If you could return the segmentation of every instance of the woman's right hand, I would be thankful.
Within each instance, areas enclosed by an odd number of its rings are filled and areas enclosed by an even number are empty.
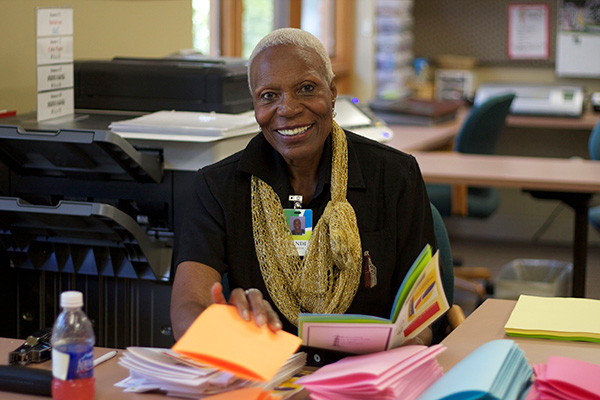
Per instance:
[[[241,317],[248,322],[252,318],[259,327],[267,324],[271,331],[276,332],[282,328],[282,325],[278,315],[273,309],[270,303],[264,299],[261,291],[255,288],[245,290],[238,288],[231,290],[228,303],[223,294],[221,282],[215,282],[211,289],[211,293],[214,303],[221,304],[228,304],[236,306]]]

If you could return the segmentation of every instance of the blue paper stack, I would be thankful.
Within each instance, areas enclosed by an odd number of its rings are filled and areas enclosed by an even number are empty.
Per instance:
[[[511,340],[503,339],[488,342],[478,348],[461,361],[446,373],[425,391],[417,400],[471,399],[494,400],[511,400],[521,399],[530,386],[532,373],[532,369],[519,346]]]

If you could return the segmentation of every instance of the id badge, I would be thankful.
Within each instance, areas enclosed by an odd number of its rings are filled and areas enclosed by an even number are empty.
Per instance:
[[[313,222],[311,209],[296,209],[284,209],[284,213],[297,250],[300,256],[304,256],[310,239],[311,237],[313,228],[312,223]]]

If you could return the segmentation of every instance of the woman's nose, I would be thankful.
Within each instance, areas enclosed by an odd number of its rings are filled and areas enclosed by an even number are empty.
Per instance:
[[[289,118],[293,117],[300,113],[302,109],[301,103],[291,95],[283,95],[280,105],[278,109],[280,115]]]

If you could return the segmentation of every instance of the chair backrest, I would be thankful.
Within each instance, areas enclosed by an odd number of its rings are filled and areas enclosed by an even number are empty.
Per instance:
[[[592,160],[600,160],[600,118],[592,130],[589,138],[588,145],[589,155]]]
[[[449,303],[452,307],[454,296],[454,270],[449,238],[443,219],[440,213],[433,203],[430,203],[431,207],[435,235],[437,243],[437,247],[440,253],[440,261],[442,265],[443,276],[442,277],[444,290]]]
[[[473,107],[462,126],[460,131],[456,138],[454,150],[461,153],[482,154],[495,154],[498,140],[500,133],[505,125],[506,116],[508,115],[515,94],[511,93],[492,97],[477,106]]]

